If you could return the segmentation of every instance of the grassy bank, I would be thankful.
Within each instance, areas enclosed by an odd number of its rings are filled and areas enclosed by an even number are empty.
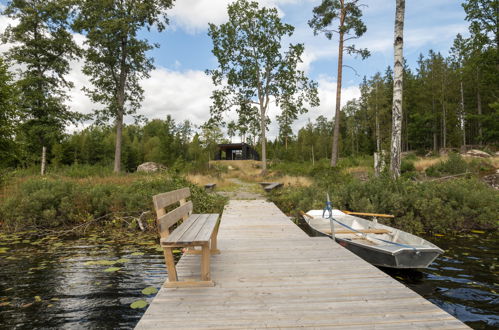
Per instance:
[[[442,233],[450,233],[474,229],[489,230],[497,230],[499,217],[499,192],[489,187],[478,179],[473,177],[440,182],[438,181],[416,182],[407,179],[393,180],[387,177],[381,177],[362,181],[354,178],[344,181],[324,181],[312,187],[304,188],[283,189],[272,194],[271,198],[283,211],[297,215],[299,210],[322,209],[325,203],[326,193],[330,194],[334,207],[339,209],[363,212],[386,213],[395,215],[395,220],[384,220],[386,224],[417,234],[425,232]]]
[[[6,178],[1,188],[0,211],[0,229],[12,231],[30,228],[52,228],[62,226],[70,226],[92,222],[99,224],[118,226],[136,226],[137,217],[144,211],[152,211],[152,195],[185,187],[190,187],[194,206],[194,212],[203,213],[220,213],[226,201],[223,197],[206,193],[204,189],[189,182],[182,176],[170,173],[146,174],[137,173],[117,175],[95,168],[91,169],[83,168],[68,168],[44,177],[32,174],[29,170],[12,173]],[[154,212],[149,218],[149,223],[154,223]]]

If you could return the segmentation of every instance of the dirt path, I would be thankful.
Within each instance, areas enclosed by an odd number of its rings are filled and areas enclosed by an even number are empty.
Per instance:
[[[251,183],[245,182],[237,178],[230,178],[228,180],[237,185],[237,189],[230,191],[222,191],[216,192],[223,196],[229,197],[229,199],[234,200],[248,200],[267,199],[263,194],[264,192],[260,185],[256,183]]]

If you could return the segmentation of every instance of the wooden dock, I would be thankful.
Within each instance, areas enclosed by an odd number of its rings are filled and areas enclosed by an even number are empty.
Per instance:
[[[460,321],[392,278],[326,237],[309,237],[282,213],[274,204],[260,200],[245,201],[233,199],[223,212],[219,233],[219,248],[222,254],[212,256],[211,274],[216,287],[194,288],[162,288],[157,295],[137,325],[136,329],[162,328],[217,329],[292,328],[308,327],[313,328],[362,329],[417,329],[424,328],[447,329],[463,329],[468,327]],[[180,278],[199,277],[199,255],[184,255],[176,266]]]

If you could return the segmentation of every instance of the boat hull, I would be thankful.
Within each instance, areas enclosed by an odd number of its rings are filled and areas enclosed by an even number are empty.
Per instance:
[[[426,268],[442,253],[439,251],[423,251],[410,249],[406,249],[394,254],[378,249],[370,249],[370,248],[360,244],[356,244],[346,239],[336,238],[336,241],[341,245],[366,261],[374,265],[384,267],[404,269]]]
[[[377,266],[401,269],[411,269],[426,268],[444,251],[435,245],[421,238],[394,228],[375,222],[347,215],[338,210],[334,210],[333,218],[346,224],[348,228],[356,227],[356,230],[366,230],[366,234],[362,234],[351,232],[345,234],[345,227],[335,223],[335,240],[341,245],[363,259],[372,264]],[[331,223],[329,219],[322,218],[322,210],[310,210],[304,219],[315,232],[331,237]]]

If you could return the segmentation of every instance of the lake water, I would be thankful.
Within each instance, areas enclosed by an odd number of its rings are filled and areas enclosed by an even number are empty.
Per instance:
[[[38,328],[43,327],[84,329],[91,328],[133,328],[144,312],[146,307],[132,309],[131,305],[149,303],[166,278],[166,274],[162,252],[158,247],[154,236],[140,233],[123,233],[114,236],[94,231],[82,237],[59,237],[54,234],[38,235],[32,231],[8,235],[0,233],[0,328]],[[476,329],[495,329],[499,327],[498,264],[499,249],[497,234],[473,234],[457,237],[434,237],[428,238],[447,252],[436,260],[429,269],[422,271],[405,271],[383,270],[431,301]]]

